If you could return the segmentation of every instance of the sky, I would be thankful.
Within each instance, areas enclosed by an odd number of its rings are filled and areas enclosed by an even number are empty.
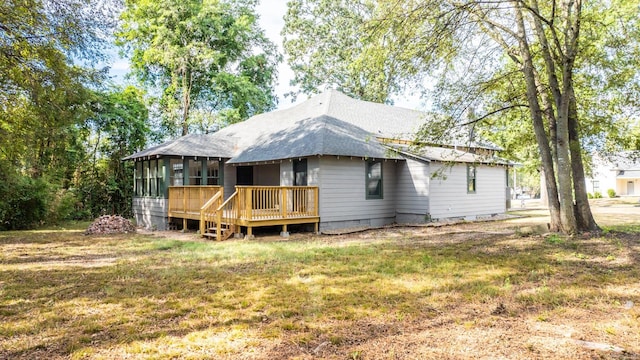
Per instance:
[[[260,15],[259,21],[260,26],[265,32],[266,36],[276,44],[280,53],[284,54],[282,43],[281,31],[284,25],[284,18],[287,8],[287,0],[261,0],[255,11]],[[284,109],[292,106],[291,97],[284,98],[284,94],[296,89],[290,85],[291,78],[293,80],[294,75],[285,58],[278,68],[278,76],[277,85],[275,89],[276,94],[279,100],[278,109]],[[116,81],[125,82],[124,77],[129,70],[129,64],[126,59],[122,59],[115,55],[114,61],[111,65],[111,75],[116,77]],[[421,109],[421,104],[420,99],[416,96],[399,96],[394,98],[394,105],[414,109]],[[304,95],[299,95],[297,98],[296,104],[308,98]]]

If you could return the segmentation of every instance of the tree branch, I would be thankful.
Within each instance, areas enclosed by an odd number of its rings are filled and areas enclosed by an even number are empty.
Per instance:
[[[459,126],[465,126],[483,121],[485,119],[503,111],[509,110],[515,108],[523,107],[527,108],[530,107],[526,104],[513,104],[490,112],[486,114],[481,117],[464,123]]]

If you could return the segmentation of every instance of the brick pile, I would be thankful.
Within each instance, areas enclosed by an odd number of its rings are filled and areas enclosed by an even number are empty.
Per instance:
[[[89,227],[86,231],[84,235],[99,234],[106,234],[127,233],[136,232],[136,229],[132,222],[129,220],[117,215],[103,215],[96,219]]]

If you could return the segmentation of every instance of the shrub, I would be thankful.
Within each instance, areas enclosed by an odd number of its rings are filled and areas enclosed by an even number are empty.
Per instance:
[[[607,192],[609,198],[612,198],[616,197],[616,193],[614,189],[608,189]]]
[[[9,230],[29,228],[41,224],[45,219],[48,213],[50,198],[50,184],[45,180],[41,178],[35,179],[25,176],[15,174],[4,177],[3,185],[0,189],[0,196],[3,200],[0,206],[0,229],[7,229]]]
[[[591,193],[587,193],[588,200],[589,199],[593,199],[593,194]]]
[[[78,197],[75,189],[61,189],[57,191],[50,207],[50,214],[47,222],[54,223],[67,220],[82,220],[91,218],[91,214],[86,210],[84,208],[82,203]]]
[[[597,199],[601,198],[603,197],[601,193],[599,192],[594,192],[594,193],[593,197]]]

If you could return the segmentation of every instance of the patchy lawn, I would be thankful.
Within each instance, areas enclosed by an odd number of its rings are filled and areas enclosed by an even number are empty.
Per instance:
[[[443,359],[478,358],[497,359],[550,358],[561,359],[591,358],[639,359],[640,347],[640,207],[625,203],[594,208],[605,229],[604,235],[575,239],[531,234],[528,229],[545,222],[544,212],[526,210],[529,217],[491,223],[469,223],[440,227],[398,227],[341,236],[316,236],[295,234],[288,240],[272,237],[214,243],[191,236],[174,239],[154,235],[82,236],[83,228],[0,233],[0,359],[69,358],[119,359],[124,358],[308,359]]]

